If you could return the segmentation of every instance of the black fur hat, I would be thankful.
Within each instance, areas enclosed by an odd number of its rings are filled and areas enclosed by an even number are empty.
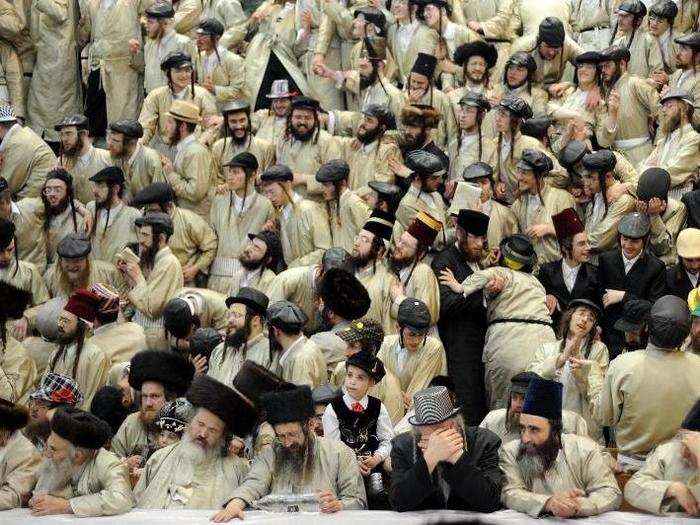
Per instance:
[[[18,430],[26,426],[28,419],[28,411],[22,406],[18,404],[15,404],[0,397],[0,429],[7,430],[11,432]]]
[[[258,409],[260,409],[261,397],[265,394],[287,388],[291,385],[264,367],[250,360],[246,360],[243,364],[233,380],[233,388],[253,402]]]
[[[120,389],[112,386],[104,386],[95,393],[90,405],[90,412],[104,421],[108,423],[113,433],[116,433],[123,422],[129,413],[122,403],[122,393]]]
[[[59,436],[68,441],[75,446],[88,449],[98,449],[105,445],[112,437],[112,432],[108,423],[96,416],[88,412],[72,407],[63,407],[56,410],[51,421],[51,430]]]
[[[168,351],[145,350],[134,355],[131,360],[129,379],[130,385],[136,390],[141,390],[142,384],[147,381],[162,383],[165,387],[173,391],[176,395],[181,396],[187,391],[194,375],[194,367],[188,359],[176,352]]]
[[[366,289],[358,279],[353,275],[341,269],[332,268],[325,272],[320,285],[320,296],[324,303],[325,307],[344,319],[351,320],[358,319],[364,316],[370,308],[370,298]]]
[[[222,420],[226,426],[228,431],[239,437],[247,436],[254,428],[258,418],[258,413],[251,401],[247,399],[231,388],[205,375],[196,376],[185,396],[188,401],[197,408],[201,407],[212,413]]]
[[[262,404],[267,416],[267,421],[272,425],[294,422],[304,422],[314,415],[314,406],[310,386],[304,385],[287,390],[265,394],[262,398]]]

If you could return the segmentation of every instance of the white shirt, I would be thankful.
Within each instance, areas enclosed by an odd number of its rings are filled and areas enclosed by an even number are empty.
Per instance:
[[[291,214],[294,206],[290,203],[286,204],[282,211],[282,217],[286,223],[289,219]],[[303,199],[300,195],[294,192],[292,196],[292,200],[294,204],[298,203]]]
[[[197,137],[193,134],[191,134],[177,143],[176,148],[176,153],[175,157],[174,164],[178,164],[179,160],[181,156],[189,145],[195,142]]]
[[[563,279],[568,291],[571,292],[575,284],[576,279],[581,265],[577,265],[574,267],[570,267],[566,261],[562,258],[562,264],[561,262]]]
[[[693,287],[696,288],[698,287],[698,283],[700,275],[700,273],[698,274],[692,274],[686,270],[686,273]]]
[[[99,211],[97,223],[97,230],[105,227],[105,221],[107,221],[106,227],[110,227],[123,207],[123,203],[121,202],[109,210],[109,216],[107,216],[107,210],[102,207]]]
[[[593,201],[591,214],[586,224],[586,229],[589,231],[593,229],[602,219],[603,215],[605,211],[605,203],[602,191],[595,194]]]
[[[412,39],[414,33],[418,27],[418,21],[414,20],[409,24],[399,25],[397,31],[397,39],[398,47],[400,51],[405,52],[409,46]]]
[[[381,403],[379,416],[377,422],[377,437],[379,441],[379,445],[375,454],[379,456],[383,460],[389,457],[391,452],[391,441],[394,436],[391,420],[385,405]],[[341,441],[338,419],[337,416],[331,404],[328,404],[323,416],[322,421],[324,432],[324,438]],[[370,398],[366,395],[359,401],[351,397],[348,393],[343,394],[343,401],[347,407],[351,410],[354,403],[359,402],[365,410],[366,409]]]
[[[279,360],[280,368],[284,364],[289,357],[294,353],[294,351],[306,341],[306,337],[304,335],[300,335],[298,339],[291,344],[282,354]]]
[[[239,289],[243,287],[255,287],[259,281],[261,276],[262,271],[262,267],[258,268],[259,269],[249,271],[245,269],[242,275],[240,281]]]
[[[625,274],[627,274],[635,263],[636,263],[639,258],[641,254],[641,252],[637,256],[632,259],[627,259],[627,257],[622,252],[622,257],[623,261]]]

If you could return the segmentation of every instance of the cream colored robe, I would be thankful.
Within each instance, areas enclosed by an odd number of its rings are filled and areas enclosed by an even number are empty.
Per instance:
[[[254,155],[259,165],[258,173],[263,173],[267,168],[275,163],[275,147],[273,143],[258,136],[249,135],[246,143],[240,146],[233,142],[231,138],[221,138],[215,141],[211,149],[212,157],[212,168],[216,175],[216,183],[221,184],[225,182],[224,169],[223,165],[229,162],[232,158],[238,154],[246,151]]]
[[[0,147],[4,162],[0,166],[0,176],[6,180],[13,198],[18,200],[27,197],[39,197],[47,174],[56,164],[56,157],[50,147],[35,133],[28,127],[22,127],[17,124],[9,131],[10,135],[6,135]]]
[[[245,64],[243,59],[237,54],[220,46],[219,51],[219,58],[218,62],[213,50],[209,56],[205,56],[204,52],[198,52],[194,58],[197,75],[200,83],[210,77],[214,85],[214,91],[213,95],[219,108],[227,102],[238,99],[247,100],[247,95],[245,91]],[[208,65],[213,60],[213,69]]]
[[[283,136],[286,130],[287,124],[287,118],[277,118],[275,114],[270,109],[262,109],[254,112],[251,116],[251,124],[257,138],[267,141],[274,144],[277,140],[277,138]]]
[[[267,294],[268,291],[276,275],[272,270],[266,268],[259,271],[248,272],[241,268],[231,277],[231,285],[229,289],[226,293],[230,296],[237,295],[241,287],[246,286],[253,288]],[[210,283],[209,287],[212,287]]]
[[[415,393],[428,387],[431,380],[438,375],[447,375],[447,367],[444,347],[438,339],[427,335],[423,346],[416,352],[407,351],[407,357],[401,370],[398,365],[398,355],[400,348],[399,335],[390,335],[385,337],[377,356],[389,371],[399,379],[402,392],[412,398]]]
[[[176,293],[174,297],[185,299],[194,305],[195,313],[200,318],[200,327],[210,327],[214,328],[218,331],[224,331],[227,325],[228,309],[225,303],[227,295],[205,288],[185,287]]]
[[[109,216],[109,223],[106,224],[106,212],[102,211],[99,217],[96,217],[92,235],[92,249],[89,256],[93,260],[100,260],[112,264],[116,262],[115,255],[126,246],[138,242],[134,220],[142,215],[141,211],[122,203],[116,208],[111,208]],[[88,203],[87,208],[95,218],[95,201]]]
[[[490,200],[487,207],[481,209],[485,213],[489,216],[489,223],[487,233],[488,246],[491,248],[499,247],[501,240],[518,232],[518,225],[517,218],[514,214],[511,208],[493,200]]]
[[[145,187],[154,182],[163,180],[162,164],[160,155],[157,151],[142,144],[138,144],[133,154],[125,161],[121,159],[113,159],[113,164],[119,167],[124,171],[125,181],[124,202],[129,203],[135,194]]]
[[[700,125],[700,111],[697,110],[700,108],[700,77],[699,72],[696,67],[696,70],[678,70],[671,74],[670,76],[668,85],[671,90],[683,90],[688,92],[694,100],[695,111],[693,115],[693,125]]]
[[[7,336],[7,348],[0,348],[0,398],[23,405],[27,404],[29,400],[28,396],[37,380],[37,370],[34,362],[21,343],[16,340],[8,333]]]
[[[174,162],[174,171],[167,173],[163,172],[163,177],[171,186],[176,197],[179,208],[195,212],[204,219],[208,219],[215,180],[211,164],[211,154],[205,146],[197,142],[191,134],[187,139],[183,139],[177,147]]]
[[[210,269],[208,287],[221,293],[228,294],[234,281],[234,275],[243,270],[238,259],[248,242],[248,234],[261,231],[266,222],[273,218],[274,211],[271,202],[264,196],[254,191],[250,191],[245,198],[245,208],[242,212],[236,203],[237,196],[230,192],[215,195],[212,201],[209,223],[214,230],[218,239],[216,255]]]
[[[320,271],[320,265],[313,265],[309,266],[302,266],[288,269],[276,275],[267,289],[267,293],[271,305],[279,301],[286,300],[292,302],[301,308],[308,319],[305,329],[309,332],[314,332],[317,324],[316,282],[317,276]]]
[[[50,372],[61,374],[74,379],[78,384],[84,396],[83,401],[76,407],[85,410],[89,410],[92,399],[98,389],[106,384],[111,362],[107,353],[86,338],[83,344],[75,374],[73,372],[77,348],[76,343],[71,343],[64,351],[60,357],[56,360],[60,347],[49,356],[47,368],[44,372],[44,377]]]
[[[174,226],[174,233],[169,240],[169,247],[182,266],[193,265],[201,272],[206,273],[216,254],[217,244],[216,234],[206,220],[193,211],[176,207],[171,215]]]
[[[0,268],[0,280],[31,293],[31,301],[28,307],[33,307],[42,304],[50,298],[47,286],[36,265],[22,260],[19,261],[19,267],[13,260],[8,268]]]
[[[193,33],[201,17],[202,9],[201,3],[194,0],[178,0],[173,2],[175,10],[174,25],[177,32],[183,34],[189,34]]]
[[[400,162],[402,157],[398,146],[392,141],[383,140],[379,143],[375,142],[366,146],[362,145],[353,137],[337,137],[336,142],[340,149],[340,157],[347,162],[351,169],[347,187],[362,197],[372,190],[366,185],[371,181],[394,183],[395,176],[389,167],[388,160],[393,159]]]
[[[627,69],[629,74],[645,79],[651,76],[651,73],[658,70],[663,72],[664,68],[662,54],[657,38],[651,34],[643,31],[641,27],[635,33],[631,46],[629,42],[629,35],[625,34],[620,34],[614,39],[613,44],[623,46],[629,49],[631,57]]]
[[[557,0],[513,0],[509,2],[503,2],[494,17],[482,23],[482,28],[486,37],[512,39],[519,35],[528,36],[537,33],[540,23],[545,17],[552,16],[558,18],[563,22],[566,32],[570,31],[569,23],[571,18],[572,8],[570,3]]]
[[[177,33],[173,28],[168,27],[164,35],[158,40],[149,38],[146,36],[144,44],[144,88],[146,95],[158,87],[167,86],[168,82],[167,76],[160,66],[162,62],[170,53],[181,52],[186,53],[194,58],[196,54],[196,47],[192,41],[188,36]]]
[[[44,230],[45,244],[46,242],[47,258],[49,263],[55,262],[57,259],[56,249],[58,244],[63,238],[72,233],[79,233],[84,231],[84,218],[75,210],[75,224],[73,221],[73,213],[70,204],[62,213],[52,216],[49,220],[48,230]]]
[[[277,363],[278,355],[273,356],[271,361],[270,354],[269,340],[266,334],[261,333],[246,342],[248,346],[246,350],[225,347],[225,342],[220,343],[212,352],[209,361],[208,366],[207,375],[227,385],[231,385],[234,379],[238,373],[245,360],[250,360],[258,364],[275,373],[277,372]]]
[[[172,486],[177,471],[181,466],[181,461],[188,461],[182,458],[180,444],[177,443],[155,452],[148,461],[134,490],[138,508],[179,510],[184,509],[196,509],[219,510],[230,500],[232,492],[241,484],[248,470],[247,461],[238,457],[222,456],[214,451],[214,456],[206,459],[200,464],[196,466],[191,484],[184,486]],[[172,497],[171,491],[174,491],[178,499]]]
[[[113,264],[107,263],[103,261],[95,260],[89,262],[89,275],[86,283],[92,284],[100,282],[108,284],[118,290],[123,290],[125,286],[123,279],[120,273]],[[67,282],[64,283],[61,278],[64,273],[60,268],[60,264],[58,262],[48,267],[44,277],[49,293],[53,297],[69,297],[74,290],[78,288],[78,285],[73,285]]]
[[[304,336],[300,336],[300,340],[294,343],[294,346],[286,356],[284,350],[280,357],[280,362],[281,376],[283,380],[299,385],[308,385],[313,389],[329,381],[325,361],[319,347]]]
[[[35,264],[41,274],[46,270],[47,261],[46,246],[46,242],[36,242],[36,232],[43,228],[43,218],[44,208],[41,199],[37,198],[25,198],[13,203],[9,220],[15,224],[15,240],[18,245],[19,258],[23,261]]]
[[[286,209],[279,212],[280,226],[280,237],[285,261],[290,269],[295,267],[304,266],[320,262],[324,251],[332,246],[328,215],[320,205],[310,200],[295,198],[294,202],[287,205],[291,207],[289,218],[285,218]]]
[[[184,284],[181,265],[168,246],[158,251],[155,257],[154,266],[128,293],[128,299],[137,311],[132,320],[143,327],[146,334],[149,349],[167,349],[169,345],[165,342],[162,315],[166,304]]]
[[[366,316],[381,322],[385,335],[395,333],[397,329],[395,321],[391,315],[392,300],[390,294],[391,286],[398,281],[397,277],[388,267],[384,259],[379,259],[374,263],[370,263],[368,267],[358,270],[355,275],[367,290],[370,298],[370,307]]]
[[[496,150],[496,145],[491,141],[482,136],[481,141],[481,152],[479,152],[478,134],[467,136],[462,136],[461,139],[453,139],[448,146],[447,152],[450,159],[449,180],[462,180],[462,175],[465,169],[472,164],[480,161],[485,162],[491,166],[495,166],[497,161]]]
[[[511,208],[518,221],[520,232],[525,233],[532,226],[542,224],[553,225],[551,217],[567,208],[576,208],[576,203],[571,193],[564,190],[550,187],[545,183],[537,196],[532,196],[528,194],[523,194],[515,200]],[[560,259],[561,254],[556,235],[546,235],[538,238],[530,237],[531,242],[538,257],[537,262],[540,265]]]
[[[660,445],[647,457],[643,468],[635,473],[627,483],[624,488],[625,499],[634,507],[653,514],[662,515],[673,512],[685,512],[676,499],[667,497],[666,492],[673,481],[683,483],[690,491],[696,500],[700,499],[700,473],[682,457],[682,446],[678,439],[674,439]]]
[[[607,372],[601,393],[594,408],[594,414],[599,423],[613,428],[619,452],[628,455],[646,456],[656,445],[674,436],[685,416],[700,395],[700,357],[686,352],[676,351],[668,352],[656,349],[649,343],[646,349],[622,354],[612,361]]]
[[[446,150],[450,142],[457,139],[458,133],[457,121],[455,116],[450,98],[443,92],[436,88],[429,88],[427,92],[420,98],[416,104],[430,105],[438,111],[440,115],[440,120],[436,129],[432,129],[431,137],[437,146],[442,149]],[[409,99],[407,90],[405,88],[403,92],[404,100],[404,106],[413,104]],[[399,120],[399,116],[397,116],[397,121]]]
[[[676,250],[676,239],[679,233],[684,226],[686,220],[687,212],[685,205],[681,202],[675,199],[668,199],[666,210],[660,215],[655,215],[650,217],[651,229],[649,244],[652,253],[656,256],[669,267],[677,263],[678,261]]]
[[[565,70],[569,69],[573,66],[575,57],[583,52],[582,48],[573,40],[569,37],[566,37],[561,51],[551,60],[544,60],[537,47],[538,34],[531,34],[518,40],[511,48],[511,55],[520,51],[528,53],[535,61],[537,68],[534,77],[534,83],[546,89],[549,85],[563,81],[568,81],[571,79],[565,78]]]
[[[102,349],[108,356],[112,365],[125,361],[129,361],[134,354],[143,350],[147,349],[147,342],[143,328],[138,324],[131,322],[113,322],[94,329],[93,335],[89,340],[94,344]]]
[[[80,52],[77,40],[77,25],[81,15],[75,2],[64,0],[38,0],[31,2],[31,21],[29,25],[32,39],[37,54],[32,74],[27,100],[28,120],[33,130],[39,135],[50,141],[58,141],[58,134],[53,127],[62,117],[82,112],[82,95],[79,83],[78,59]]]
[[[515,440],[520,440],[520,430],[518,427],[512,428],[507,427],[507,408],[500,408],[491,411],[486,415],[479,425],[480,427],[485,428],[495,433],[501,440],[503,445]],[[564,433],[573,434],[585,437],[589,437],[586,421],[578,414],[563,408],[562,413],[562,428]]]
[[[601,253],[608,250],[613,249],[617,246],[617,226],[624,215],[635,211],[635,199],[630,195],[626,194],[621,196],[618,200],[610,204],[606,215],[594,224],[592,220],[593,208],[594,206],[592,202],[587,205],[584,220],[589,242],[591,249],[594,253]]]
[[[108,150],[89,146],[88,152],[84,156],[72,157],[60,156],[58,160],[60,165],[73,176],[73,181],[74,197],[82,203],[88,203],[94,199],[93,188],[93,183],[88,179],[101,170],[113,164]]]
[[[431,322],[431,326],[436,325],[439,318],[440,306],[440,297],[439,284],[436,276],[431,267],[424,262],[419,262],[415,267],[407,282],[402,274],[409,269],[402,270],[399,279],[402,283],[404,287],[404,293],[395,299],[391,307],[391,315],[398,323],[398,311],[400,303],[407,298],[415,298],[420,300],[425,303],[430,314]],[[392,332],[396,331],[398,326]]]
[[[399,24],[395,22],[387,27],[387,45],[395,58],[398,71],[396,80],[402,84],[406,84],[410,72],[415,62],[417,56],[420,52],[431,55],[434,55],[438,42],[438,33],[430,28],[422,22],[414,20],[412,23],[416,25],[407,48],[402,48],[399,42],[398,34],[399,32]]]
[[[611,37],[610,20],[615,10],[613,7],[613,0],[574,0],[573,5],[573,10],[571,22],[574,33],[577,34],[577,41],[582,48],[586,51],[596,50],[601,51],[607,47]]]
[[[148,432],[139,418],[139,411],[128,415],[114,436],[111,443],[112,451],[121,458],[127,458],[133,455],[145,456],[148,448],[155,448],[157,433]]]
[[[237,0],[204,0],[202,3],[202,12],[198,19],[203,20],[209,18],[213,18],[219,21],[224,26],[225,30],[218,43],[223,47],[229,49],[233,48],[242,42],[247,32],[246,22],[247,18],[242,8],[241,3]]]
[[[563,407],[579,414],[584,418],[591,438],[598,441],[602,438],[602,429],[593,416],[593,400],[597,399],[600,393],[609,361],[607,348],[601,341],[594,341],[591,347],[589,356],[584,357],[585,365],[574,371],[569,372],[567,366],[556,368],[557,360],[561,352],[560,346],[561,340],[542,344],[537,351],[529,369],[544,378],[563,383],[565,391],[563,402]]]
[[[23,90],[23,70],[18,56],[14,48],[4,40],[0,40],[0,103],[12,106],[16,116],[26,118],[26,111],[25,100]]]
[[[427,192],[419,190],[414,186],[411,186],[400,202],[396,214],[396,221],[393,228],[392,239],[394,243],[397,242],[401,235],[408,227],[419,212],[428,213],[441,222],[443,225],[443,230],[438,233],[432,246],[436,251],[440,251],[446,247],[446,236],[444,227],[447,223],[446,218],[446,208],[440,192]]]
[[[0,463],[0,510],[7,510],[21,507],[23,498],[30,495],[36,483],[37,475],[41,462],[41,457],[38,451],[30,441],[19,430],[12,433],[6,445],[0,449],[1,458]]]
[[[231,496],[242,500],[248,505],[268,494],[297,494],[330,490],[341,502],[344,510],[364,510],[367,505],[364,485],[354,453],[342,442],[314,436],[314,453],[311,479],[305,482],[303,486],[292,485],[289,480],[280,478],[275,475],[275,457],[273,447],[268,447],[255,459],[245,480],[238,488],[234,490]]]
[[[77,483],[73,497],[68,501],[76,517],[91,517],[117,515],[126,513],[134,507],[135,503],[129,480],[128,467],[114,453],[104,449],[99,449],[96,456],[85,464]]]
[[[341,194],[339,200],[331,203],[326,203],[327,210],[330,207],[330,215],[331,245],[335,247],[343,247],[346,251],[351,252],[355,238],[372,212],[364,201],[352,190],[346,189]]]
[[[509,396],[511,378],[518,373],[526,370],[534,357],[537,348],[540,344],[555,340],[554,332],[548,325],[551,321],[545,302],[545,290],[535,276],[501,267],[483,269],[469,276],[463,283],[465,297],[476,291],[483,289],[493,275],[499,274],[507,281],[502,291],[495,296],[486,298],[487,306],[487,317],[489,324],[486,334],[483,355],[485,366],[485,382],[491,409],[506,407]],[[510,320],[508,319],[537,321],[539,323],[528,323],[515,321],[492,323],[497,320]],[[515,346],[512,341],[521,341]]]
[[[545,475],[544,479],[538,477],[530,487],[523,478],[516,460],[520,441],[513,441],[502,446],[500,454],[500,466],[506,478],[501,497],[503,503],[507,508],[525,513],[532,517],[539,517],[544,511],[545,504],[552,495],[576,488],[585,492],[585,496],[577,498],[580,508],[575,517],[593,516],[618,509],[622,501],[622,495],[615,478],[597,445],[590,438],[567,434],[561,434],[562,447],[553,466]]]
[[[660,110],[659,96],[654,88],[643,79],[626,73],[619,78],[613,87],[620,95],[620,107],[616,124],[611,126],[608,117],[604,122],[604,124],[596,129],[596,135],[598,142],[601,147],[615,148],[625,154],[632,164],[636,167],[651,154],[653,146],[649,136],[648,119],[656,117]],[[639,145],[631,145],[619,142],[635,139],[641,140],[646,137],[647,141]]]

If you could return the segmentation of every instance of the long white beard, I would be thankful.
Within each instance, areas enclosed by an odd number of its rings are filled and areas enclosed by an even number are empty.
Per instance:
[[[217,446],[206,449],[193,440],[189,433],[185,432],[182,437],[179,447],[179,461],[173,477],[173,484],[177,486],[186,486],[192,483],[197,467],[210,458],[217,452]]]
[[[70,458],[66,457],[63,461],[57,463],[49,459],[44,459],[38,473],[38,481],[34,491],[34,495],[60,493],[70,484],[75,468]]]

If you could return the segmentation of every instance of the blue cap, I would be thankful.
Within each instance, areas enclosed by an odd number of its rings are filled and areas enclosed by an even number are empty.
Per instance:
[[[538,377],[534,377],[530,382],[527,391],[526,391],[522,413],[542,417],[547,419],[558,420],[562,420],[562,397],[563,387],[561,383],[554,381],[548,380]]]

